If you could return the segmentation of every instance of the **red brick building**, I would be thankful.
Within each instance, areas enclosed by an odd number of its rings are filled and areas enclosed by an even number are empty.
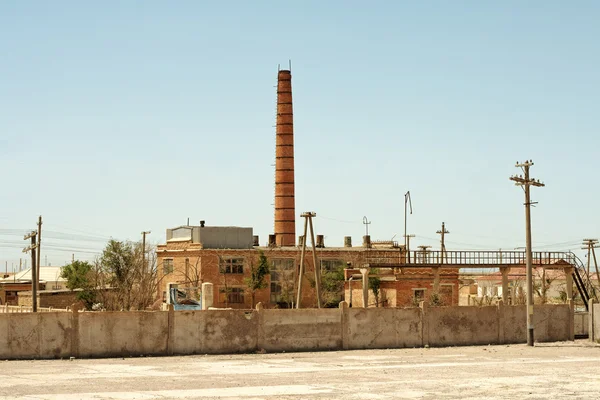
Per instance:
[[[166,283],[176,283],[195,298],[202,283],[207,282],[214,284],[213,306],[217,307],[248,308],[252,306],[247,283],[252,267],[258,264],[259,252],[263,252],[268,259],[270,270],[265,289],[257,290],[254,301],[263,303],[266,307],[290,307],[296,303],[296,289],[300,263],[301,246],[284,246],[262,247],[257,245],[258,239],[252,235],[252,228],[204,226],[202,222],[201,226],[184,226],[167,230],[167,242],[157,247],[159,290],[159,297],[166,300]],[[458,268],[419,268],[417,264],[409,267],[398,267],[404,260],[404,248],[391,242],[384,245],[375,244],[371,247],[320,247],[315,250],[322,275],[329,273],[336,277],[340,273],[339,290],[331,289],[331,278],[328,292],[322,279],[322,292],[328,296],[329,304],[334,305],[341,300],[349,301],[351,285],[353,306],[362,307],[362,284],[360,279],[356,279],[361,267],[369,267],[370,276],[380,278],[380,295],[376,298],[369,289],[369,306],[401,307],[414,305],[422,300],[430,300],[433,293],[438,293],[437,304],[458,305]],[[314,265],[311,248],[307,246],[301,305],[303,307],[316,307]]]

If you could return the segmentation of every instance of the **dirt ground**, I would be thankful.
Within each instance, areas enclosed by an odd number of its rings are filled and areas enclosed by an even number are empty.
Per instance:
[[[195,398],[292,399],[414,399],[418,398],[431,399],[600,399],[600,347],[584,339],[573,342],[538,344],[533,348],[521,345],[345,351],[340,352],[224,355],[205,355],[178,357],[143,357],[119,359],[92,359],[37,361],[0,361],[0,398],[51,399],[191,399]]]

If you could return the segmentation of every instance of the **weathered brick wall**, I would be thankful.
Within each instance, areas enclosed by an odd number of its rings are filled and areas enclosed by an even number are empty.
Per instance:
[[[38,292],[38,307],[49,307],[65,309],[78,301],[76,296],[77,292],[68,291],[68,290],[66,291],[50,291],[46,292],[44,291]],[[19,292],[18,305],[27,306],[32,306],[32,292]]]
[[[222,250],[202,249],[199,244],[187,242],[177,242],[159,246],[157,251],[159,285],[156,293],[161,299],[165,293],[166,284],[170,282],[179,283],[181,288],[187,286],[199,286],[204,282],[214,283],[213,307],[226,307],[222,292],[226,287],[248,289],[245,280],[250,277],[250,260],[256,265],[258,261],[258,249]],[[388,306],[393,307],[410,305],[414,288],[428,288],[427,295],[432,294],[433,278],[431,270],[407,270],[403,272],[397,271],[398,281],[385,283],[385,296]],[[367,249],[355,247],[353,248],[323,248],[317,249],[318,260],[338,260],[356,267],[364,264],[366,259],[373,260],[400,260],[401,254],[398,249]],[[312,253],[307,249],[305,260],[305,270],[303,282],[302,307],[315,307],[314,271]],[[440,286],[451,285],[451,289],[447,289],[448,294],[444,298],[445,304],[452,305],[458,304],[458,277],[456,269],[443,269],[440,273]],[[276,247],[274,248],[261,248],[270,262],[275,259],[292,259],[297,270],[300,264],[300,247]],[[224,258],[244,258],[245,262],[242,274],[224,274],[219,271],[219,257]],[[276,306],[270,302],[270,275],[266,279],[267,287],[256,292],[256,302],[261,302],[267,307]],[[245,291],[243,304],[226,304],[232,308],[251,308],[251,294]],[[165,274],[164,263],[166,259],[172,260],[173,272]],[[291,282],[292,288],[296,279]]]

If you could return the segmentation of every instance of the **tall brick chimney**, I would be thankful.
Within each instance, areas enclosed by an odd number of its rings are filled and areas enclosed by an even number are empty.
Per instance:
[[[278,75],[277,101],[276,144],[275,198],[275,223],[274,229],[277,246],[295,246],[295,205],[294,162],[293,113],[292,103],[291,70],[279,70]]]

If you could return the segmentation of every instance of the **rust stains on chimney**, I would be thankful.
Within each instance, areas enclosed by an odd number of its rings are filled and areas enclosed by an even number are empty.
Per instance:
[[[291,70],[279,70],[278,74],[277,101],[276,144],[275,198],[275,224],[274,229],[277,246],[295,246],[295,196],[294,173],[294,149],[291,74]]]

